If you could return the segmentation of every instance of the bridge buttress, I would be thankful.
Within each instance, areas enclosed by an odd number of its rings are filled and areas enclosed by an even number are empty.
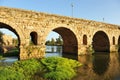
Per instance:
[[[45,47],[43,46],[44,47],[38,46],[20,46],[20,53],[19,57],[21,57],[18,59],[23,60],[33,58],[39,58],[37,59],[45,57]]]

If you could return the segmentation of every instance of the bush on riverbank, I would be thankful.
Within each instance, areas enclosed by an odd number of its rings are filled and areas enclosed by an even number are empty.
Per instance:
[[[19,56],[19,50],[17,49],[13,50],[7,52],[3,54],[3,57],[8,57],[15,56]]]
[[[68,58],[54,57],[51,57],[43,59],[42,58],[41,62],[44,66],[45,70],[44,78],[51,80],[68,80],[72,78],[76,75],[76,73],[74,69],[75,68],[81,65],[80,64],[80,63],[74,60],[66,59]]]
[[[24,74],[21,73],[9,67],[5,68],[0,68],[0,80],[24,80],[25,78]]]
[[[40,60],[32,59],[28,60],[20,61],[15,62],[12,66],[4,68],[0,68],[0,80],[7,80],[9,78],[11,80],[29,80],[33,78],[33,75],[34,77],[37,73],[37,76],[42,77],[49,80],[69,80],[75,76],[76,75],[75,68],[80,66],[81,64],[78,62],[74,60],[58,57],[47,57],[49,58],[44,58]],[[42,73],[43,74],[38,74],[38,73]]]

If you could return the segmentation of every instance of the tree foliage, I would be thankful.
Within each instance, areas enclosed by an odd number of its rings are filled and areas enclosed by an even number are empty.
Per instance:
[[[59,45],[63,45],[63,41],[60,35],[57,39],[56,37],[56,44]]]
[[[46,41],[46,45],[63,45],[63,41],[60,35],[59,37],[55,39],[53,38],[50,40]]]

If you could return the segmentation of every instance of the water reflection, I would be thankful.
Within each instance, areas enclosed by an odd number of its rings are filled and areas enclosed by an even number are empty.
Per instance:
[[[118,60],[120,63],[120,52],[118,52]]]
[[[78,60],[78,56],[77,56],[73,54],[66,53],[62,53],[62,57],[68,58],[71,59]]]
[[[94,54],[92,60],[93,58],[93,63],[92,61],[93,65],[93,70],[96,74],[100,75],[104,75],[104,73],[108,70],[110,59],[110,55],[108,53],[102,54],[103,53],[99,54],[96,53]]]
[[[62,46],[46,46],[46,53],[61,53],[62,51]]]
[[[84,65],[78,69],[79,75],[73,80],[82,80],[80,79],[85,80],[120,80],[120,54],[116,53],[108,53],[110,54],[105,53],[107,54],[100,54],[88,55],[80,56],[78,57],[78,61]]]
[[[69,58],[71,59],[78,60],[78,56],[76,56],[76,54],[62,53],[62,46],[46,46],[46,57],[55,56],[59,56]]]
[[[62,56],[62,46],[46,46],[46,57],[55,56]]]

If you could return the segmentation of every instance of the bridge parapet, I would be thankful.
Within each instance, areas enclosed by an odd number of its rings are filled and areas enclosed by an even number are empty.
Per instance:
[[[6,18],[11,20],[14,19],[17,23],[17,19],[19,22],[20,20],[18,19],[22,19],[21,22],[22,20],[25,24],[26,22],[28,23],[32,22],[32,24],[35,23],[37,24],[39,21],[39,23],[46,22],[51,22],[62,23],[73,24],[77,25],[78,24],[83,24],[84,26],[87,25],[94,27],[102,27],[114,29],[120,28],[120,26],[118,25],[111,24],[100,22],[89,20],[77,18],[68,17],[64,16],[61,16],[53,14],[49,14],[40,12],[30,11],[31,10],[27,11],[29,10],[18,9],[12,8],[0,7],[0,13],[1,11],[0,16],[0,18]],[[41,21],[43,22],[40,22]]]

